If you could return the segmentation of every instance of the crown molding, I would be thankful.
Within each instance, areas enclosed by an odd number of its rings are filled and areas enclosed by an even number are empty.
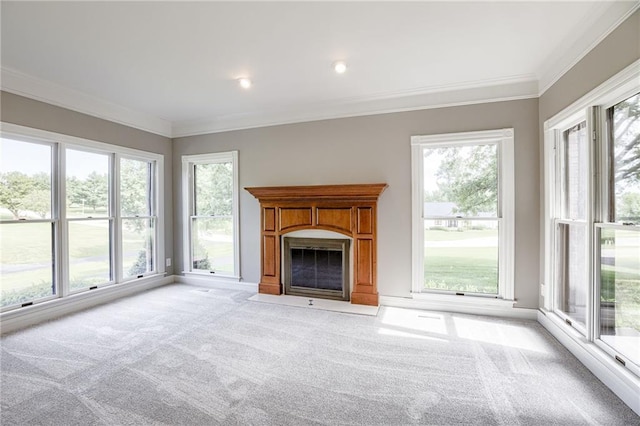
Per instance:
[[[4,91],[78,112],[163,136],[172,137],[172,122],[118,105],[73,89],[31,76],[9,68],[1,67],[0,88]]]
[[[254,111],[245,113],[178,122],[173,123],[173,137],[183,137],[278,125],[380,114],[494,102],[534,98],[538,96],[538,83],[532,75],[482,81],[453,85],[432,87],[400,92],[392,92],[365,97],[344,99],[336,101],[293,106],[289,108],[275,111]]]
[[[541,96],[554,84],[622,23],[640,8],[640,1],[612,1],[600,3],[602,13],[593,15],[589,21],[582,23],[589,29],[573,42],[568,49],[560,46],[549,56],[540,73],[538,95]]]

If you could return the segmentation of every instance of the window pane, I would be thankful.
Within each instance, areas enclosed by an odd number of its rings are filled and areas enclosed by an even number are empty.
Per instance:
[[[151,207],[152,200],[151,193],[152,165],[150,162],[122,158],[120,162],[120,191],[121,215],[125,217],[142,216],[152,216]]]
[[[50,146],[1,138],[0,143],[0,218],[10,220],[23,218],[34,219],[51,218],[52,203],[51,164],[52,150]]]
[[[84,289],[91,286],[111,281],[110,232],[110,220],[83,220],[83,221],[69,221],[69,274],[70,286],[72,290]]]
[[[69,149],[66,152],[66,181],[67,203],[67,217],[90,217],[109,216],[109,155],[99,154]]]
[[[565,205],[563,214],[565,218],[576,219],[586,219],[586,204],[588,192],[588,147],[586,137],[586,122],[583,122],[565,131],[564,136],[565,167],[564,186]]]
[[[636,363],[640,365],[640,232],[630,230],[602,229],[600,240],[600,276],[601,282],[600,305],[600,339]]]
[[[37,223],[21,222],[0,225],[0,276],[2,284],[0,288],[0,298],[1,306],[5,306],[23,303],[35,299],[50,296],[55,294],[53,261],[54,263],[52,234],[53,223]]]
[[[586,225],[582,224],[570,225],[561,223],[558,227],[558,260],[557,294],[558,300],[557,309],[564,313],[577,323],[585,327],[586,319],[587,291],[588,287],[587,276],[587,262],[585,250],[586,244]]]
[[[612,186],[611,191],[614,198],[614,207],[611,221],[618,222],[627,222],[640,223],[640,93],[616,105],[609,110],[609,119],[611,123],[613,151],[612,166]]]
[[[438,148],[425,148],[423,165],[424,173],[424,187],[425,217],[443,216],[476,216],[497,217],[498,207],[498,181],[497,163],[498,153],[496,144],[489,145],[457,146]]]
[[[123,268],[123,278],[134,277],[150,272],[154,270],[154,221],[151,219],[126,219],[122,220]]]
[[[233,169],[231,161],[223,163],[196,164],[194,170],[194,206],[195,210],[194,215],[199,216],[227,216],[232,214],[233,188]]]
[[[192,218],[192,248],[193,270],[212,270],[229,275],[234,273],[233,230],[233,221],[231,215],[226,217],[206,218]]]
[[[494,294],[498,293],[498,222],[494,220],[473,221],[451,220],[438,221],[434,220],[425,220],[425,243],[424,288],[462,292],[470,292]]]

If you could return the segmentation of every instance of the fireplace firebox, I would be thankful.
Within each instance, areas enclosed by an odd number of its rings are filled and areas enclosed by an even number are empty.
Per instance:
[[[284,279],[285,294],[301,296],[306,296],[349,301],[350,297],[349,255],[350,239],[304,238],[299,238],[283,237]]]

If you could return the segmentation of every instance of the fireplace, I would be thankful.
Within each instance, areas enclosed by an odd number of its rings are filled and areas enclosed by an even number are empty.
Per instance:
[[[304,238],[284,237],[283,241],[284,277],[284,294],[349,301],[350,297],[349,253],[350,239]]]
[[[282,294],[286,276],[282,250],[285,238],[290,237],[297,231],[327,231],[340,234],[350,241],[350,254],[349,271],[350,281],[349,290],[351,303],[378,306],[377,277],[377,200],[388,185],[382,184],[327,185],[309,186],[266,187],[250,187],[244,188],[260,201],[260,240],[261,274],[259,285],[259,293],[278,295]]]

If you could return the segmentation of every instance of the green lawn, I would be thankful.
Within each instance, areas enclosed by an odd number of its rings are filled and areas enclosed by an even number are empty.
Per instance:
[[[200,244],[203,250],[203,255],[205,252],[210,262],[212,269],[221,272],[232,274],[234,271],[234,265],[233,242],[200,239]]]
[[[195,219],[192,226],[196,237],[194,255],[194,259],[202,260],[206,258],[208,259],[211,269],[221,273],[229,274],[233,274],[234,270],[233,237],[233,225],[231,217],[214,217],[210,218],[201,218]]]
[[[0,237],[0,263],[3,270],[0,289],[0,305],[4,306],[51,295],[52,271],[51,223],[16,223],[2,225]],[[109,251],[107,228],[104,223],[78,222],[72,224],[70,230],[72,241],[70,253],[70,285],[72,290],[85,288],[108,281]],[[123,240],[125,272],[136,260],[139,252],[144,246],[144,236],[128,233],[127,238]]]
[[[498,271],[497,230],[485,229],[487,230],[425,230],[425,239],[424,283],[425,289],[435,289],[462,292],[470,292],[496,294],[498,290]]]

